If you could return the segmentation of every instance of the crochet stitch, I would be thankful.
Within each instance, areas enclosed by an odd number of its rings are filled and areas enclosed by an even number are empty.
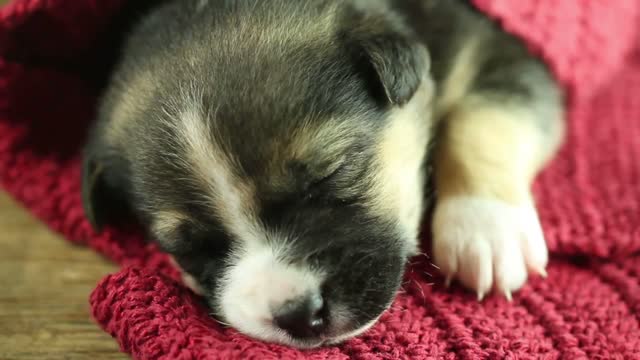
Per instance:
[[[409,267],[401,294],[375,327],[363,335],[337,347],[305,351],[254,341],[216,322],[197,296],[183,286],[167,258],[153,245],[145,243],[138,227],[109,228],[100,235],[94,233],[83,215],[80,196],[80,153],[87,125],[93,118],[96,98],[111,60],[115,59],[113,32],[124,24],[117,20],[125,4],[148,4],[150,0],[73,0],[17,0],[0,10],[0,185],[53,229],[75,243],[87,245],[121,265],[123,269],[100,282],[89,298],[95,319],[134,359],[456,359],[640,359],[640,124],[640,3],[636,0],[473,0],[477,7],[527,43],[531,50],[545,59],[569,94],[569,131],[566,146],[535,184],[535,193],[552,257],[548,279],[533,278],[510,302],[494,296],[479,304],[473,295],[459,288],[445,289],[428,259],[419,256]]]

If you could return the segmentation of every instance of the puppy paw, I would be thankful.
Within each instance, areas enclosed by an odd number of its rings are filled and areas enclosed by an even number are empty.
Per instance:
[[[548,252],[536,210],[532,202],[521,206],[515,206],[497,199],[466,196],[442,198],[437,205],[433,222],[433,250],[435,263],[447,278],[447,282],[456,279],[468,288],[476,291],[480,300],[493,289],[503,293],[507,299],[511,300],[511,293],[521,288],[525,283],[529,273],[536,273],[546,277],[546,267],[548,260]]]

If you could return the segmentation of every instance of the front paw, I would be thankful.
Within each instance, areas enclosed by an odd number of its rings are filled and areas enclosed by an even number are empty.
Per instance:
[[[521,206],[512,205],[499,199],[468,196],[458,196],[441,198],[437,205],[433,222],[433,251],[436,264],[447,278],[447,282],[456,279],[470,289],[476,291],[480,300],[493,289],[500,291],[510,300],[512,292],[516,291],[523,286],[530,272],[546,276],[545,270],[548,260],[548,252],[536,210],[532,202]]]

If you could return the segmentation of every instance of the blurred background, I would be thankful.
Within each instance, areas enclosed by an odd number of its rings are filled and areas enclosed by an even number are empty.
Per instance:
[[[74,359],[94,359],[98,360],[129,359],[126,355],[119,352],[117,343],[91,320],[88,297],[98,281],[107,274],[114,271],[116,267],[90,250],[72,245],[55,234],[14,202],[10,197],[0,190],[0,360],[44,359],[49,360]],[[0,0],[0,6],[4,6],[9,0]]]

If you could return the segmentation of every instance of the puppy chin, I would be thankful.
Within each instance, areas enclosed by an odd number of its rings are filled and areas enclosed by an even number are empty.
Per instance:
[[[283,345],[303,349],[311,349],[326,346],[332,346],[339,345],[345,342],[361,335],[365,333],[373,327],[379,320],[382,314],[363,326],[354,330],[343,332],[336,332],[338,335],[323,337],[319,339],[314,339],[306,341],[300,341],[292,338],[285,334],[286,340],[278,343]]]
[[[286,346],[299,349],[306,350],[314,349],[329,346],[334,346],[339,345],[365,333],[369,330],[376,324],[380,317],[378,317],[361,327],[352,331],[333,336],[326,336],[314,339],[308,339],[304,340],[296,339],[290,336],[283,331],[278,330],[268,326],[265,326],[260,333],[262,335],[256,335],[258,332],[253,331],[249,334],[240,330],[240,332],[248,336],[262,341]]]

